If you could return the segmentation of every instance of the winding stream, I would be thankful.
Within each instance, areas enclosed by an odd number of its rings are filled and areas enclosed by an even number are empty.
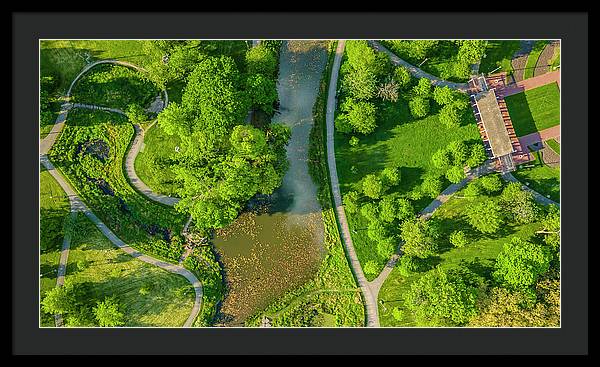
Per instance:
[[[316,197],[316,188],[308,171],[308,158],[309,136],[313,122],[312,109],[317,96],[321,77],[327,62],[327,41],[284,41],[281,49],[278,88],[280,108],[272,121],[286,124],[293,130],[287,150],[290,167],[283,180],[282,186],[272,196],[251,202],[252,210],[245,211],[235,223],[224,229],[217,231],[214,242],[225,268],[228,293],[222,305],[219,325],[230,326],[241,326],[246,318],[265,307],[286,292],[301,285],[313,277],[323,256],[323,226],[320,207]]]

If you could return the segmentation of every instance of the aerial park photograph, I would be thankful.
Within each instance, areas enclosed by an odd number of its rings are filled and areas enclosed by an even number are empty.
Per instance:
[[[39,39],[39,328],[466,328],[561,327],[561,39],[47,39]]]

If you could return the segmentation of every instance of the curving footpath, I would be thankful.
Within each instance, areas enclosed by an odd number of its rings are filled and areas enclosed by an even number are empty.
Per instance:
[[[414,76],[418,78],[425,78],[431,80],[434,86],[447,86],[465,93],[467,93],[468,87],[468,83],[459,83],[451,82],[444,80],[432,75],[427,73],[421,69],[407,62],[399,57],[380,43],[374,40],[369,41],[369,43],[375,50],[386,53],[394,64],[403,66],[408,69],[410,73]]]
[[[362,293],[365,304],[367,320],[367,326],[374,327],[379,327],[379,322],[377,302],[370,288],[357,257],[352,241],[349,228],[342,203],[336,166],[334,142],[334,116],[336,101],[336,96],[337,82],[345,45],[345,40],[339,40],[330,79],[327,102],[326,118],[327,140],[327,157],[331,184],[331,188],[334,200],[336,214],[338,219],[342,235],[343,241],[350,263],[352,269]]]
[[[202,298],[202,285],[193,273],[181,266],[168,263],[143,254],[127,245],[112,232],[83,202],[61,174],[57,171],[48,158],[47,154],[57,139],[64,126],[70,108],[84,108],[109,111],[124,114],[121,110],[105,107],[82,104],[75,104],[67,102],[61,105],[61,110],[50,133],[40,142],[40,161],[59,184],[68,196],[71,208],[70,213],[72,218],[76,212],[81,212],[86,215],[107,238],[116,246],[133,257],[145,262],[186,278],[193,286],[195,293],[194,305],[183,327],[191,327],[201,310]],[[63,285],[70,244],[69,232],[67,233],[63,242],[57,277],[57,286]],[[100,61],[87,65],[72,83],[66,96],[67,101],[74,83],[86,72],[96,65],[104,63],[110,63],[128,66],[144,70],[132,64],[113,60],[100,60]],[[62,315],[55,315],[55,326],[62,326]]]

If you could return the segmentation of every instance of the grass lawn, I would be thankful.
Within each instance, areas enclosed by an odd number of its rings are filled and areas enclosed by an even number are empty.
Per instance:
[[[486,49],[485,55],[482,59],[479,70],[482,73],[486,74],[492,72],[496,73],[504,71],[509,74],[512,73],[512,68],[511,61],[515,52],[517,52],[520,48],[520,41],[500,40],[490,40]],[[499,67],[500,69],[493,71]]]
[[[40,42],[40,62],[41,70],[43,75],[49,74],[56,75],[59,81],[59,85],[58,92],[62,94],[66,92],[71,82],[86,64],[86,57],[89,55],[88,61],[92,62],[102,59],[114,59],[131,62],[138,65],[143,66],[153,59],[163,55],[151,55],[146,52],[143,47],[143,41],[137,40],[46,40]]]
[[[546,141],[546,142],[551,149],[555,152],[560,155],[560,143],[559,143],[554,139],[550,139]]]
[[[510,224],[504,226],[496,236],[483,235],[473,230],[466,221],[465,212],[466,207],[472,203],[482,200],[484,196],[473,198],[456,198],[462,194],[458,192],[454,197],[444,204],[434,213],[434,217],[442,220],[442,239],[443,243],[439,243],[441,250],[441,254],[431,260],[432,265],[439,265],[443,268],[456,267],[464,261],[471,270],[489,280],[495,259],[505,243],[509,241],[511,237],[521,237],[526,238],[532,236],[540,227],[540,223],[535,223],[517,226]],[[411,284],[425,273],[416,273],[406,277],[401,274],[397,266],[389,276],[380,290],[379,299],[384,304],[379,303],[380,326],[416,326],[414,316],[404,305],[404,296],[410,289]],[[454,248],[447,241],[448,236],[452,231],[462,229],[471,241],[463,248]],[[395,307],[399,307],[403,311],[404,317],[400,321],[394,318],[392,312]]]
[[[546,45],[550,42],[546,40],[540,40],[535,43],[527,59],[524,74],[524,79],[530,78],[534,76],[535,67],[536,67],[538,59]]]
[[[144,144],[143,149],[138,154],[135,161],[135,170],[139,178],[145,183],[154,191],[165,195],[176,196],[176,189],[181,186],[174,182],[175,175],[171,170],[168,161],[175,152],[175,147],[179,145],[180,138],[175,135],[171,136],[165,133],[158,124],[154,124],[144,135]]]
[[[146,79],[142,73],[127,67],[117,65],[103,64],[97,66],[81,77],[75,85],[72,91],[72,101],[77,103],[92,104],[106,107],[117,108],[125,111],[129,104],[136,104],[146,109],[154,100],[160,91],[153,83]]]
[[[46,292],[55,287],[56,283],[56,274],[60,257],[60,250],[62,246],[64,231],[63,226],[69,214],[70,205],[67,196],[59,185],[43,166],[41,167],[40,178],[40,289],[40,296],[43,297]],[[41,318],[41,326],[54,326],[54,318],[50,315],[42,313]]]
[[[125,315],[125,326],[168,326],[177,327],[183,325],[192,308],[195,296],[193,288],[184,277],[170,273],[157,267],[135,259],[113,245],[84,214],[79,214],[74,230],[67,268],[66,281],[76,283],[87,283],[86,297],[91,307],[106,297],[115,296],[120,304]]]
[[[542,163],[538,154],[536,159],[533,163],[535,167],[521,168],[513,172],[513,174],[517,179],[523,183],[529,183],[530,188],[545,196],[550,195],[550,199],[556,202],[560,202],[560,169],[551,167]]]
[[[453,140],[472,142],[480,139],[476,124],[471,114],[460,128],[447,128],[438,119],[434,101],[432,103],[432,114],[424,118],[415,120],[410,114],[406,100],[399,99],[396,103],[386,102],[381,105],[380,110],[379,127],[369,136],[359,136],[361,142],[355,147],[350,147],[348,135],[336,132],[335,139],[337,169],[342,195],[353,190],[360,191],[362,178],[368,174],[380,172],[384,168],[396,165],[401,167],[401,181],[395,190],[405,194],[421,184],[425,175],[429,173],[441,173],[431,164],[431,157],[438,149],[446,147]],[[353,215],[347,213],[348,221],[357,255],[362,265],[373,259],[382,270],[388,259],[379,255],[373,242],[367,235],[368,220],[358,213]],[[425,197],[413,203],[416,212],[420,211],[433,200],[429,197]],[[368,274],[367,278],[371,281],[376,275]],[[451,183],[445,182],[445,187]]]
[[[549,84],[506,97],[505,98],[511,119],[517,136],[522,136],[551,127],[555,126],[560,124],[560,93],[557,83],[554,82]]]

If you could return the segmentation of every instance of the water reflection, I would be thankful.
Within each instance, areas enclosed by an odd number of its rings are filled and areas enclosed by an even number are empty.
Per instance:
[[[250,210],[242,214],[234,224],[217,232],[215,242],[225,266],[229,291],[221,308],[222,324],[235,327],[253,313],[265,307],[277,297],[309,280],[318,268],[323,252],[323,228],[319,205],[316,198],[316,188],[309,174],[307,162],[310,131],[313,123],[312,110],[318,91],[321,76],[327,61],[326,41],[288,41],[282,45],[278,91],[280,102],[279,112],[272,120],[289,125],[293,132],[287,150],[290,167],[283,180],[282,187],[269,197],[259,197],[251,203]]]

